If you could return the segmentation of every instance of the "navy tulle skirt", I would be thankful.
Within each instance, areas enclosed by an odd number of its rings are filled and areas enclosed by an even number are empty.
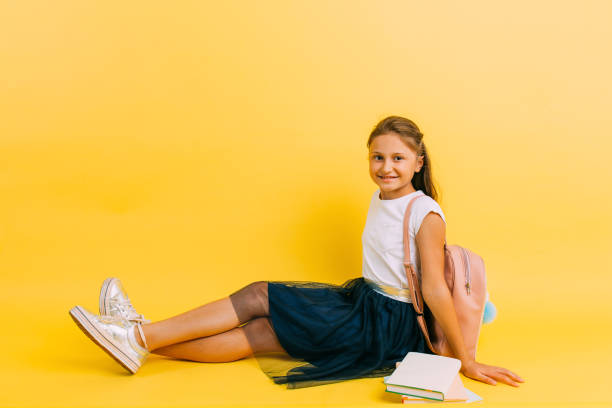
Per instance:
[[[288,353],[269,353],[254,355],[262,371],[278,384],[287,384],[287,388],[299,388],[331,383],[352,379],[388,376],[395,368],[395,362],[402,360],[409,351],[429,353],[423,336],[419,328],[412,304],[393,299],[374,291],[365,281],[363,277],[347,280],[341,285],[314,282],[278,281],[268,281],[268,291],[270,320],[280,343]]]

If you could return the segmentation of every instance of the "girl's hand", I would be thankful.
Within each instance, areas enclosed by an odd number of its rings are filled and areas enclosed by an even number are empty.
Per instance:
[[[519,386],[518,382],[524,382],[524,380],[516,374],[504,368],[479,363],[474,360],[462,362],[461,373],[470,378],[492,385],[496,385],[498,380],[502,382],[515,387]]]

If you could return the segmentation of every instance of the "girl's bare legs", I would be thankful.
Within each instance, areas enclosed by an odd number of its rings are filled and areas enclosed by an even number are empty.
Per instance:
[[[175,358],[203,362],[226,362],[238,360],[249,356],[253,354],[251,348],[242,328],[238,327],[225,332],[207,337],[200,338],[155,349],[153,353]]]
[[[166,346],[197,338],[210,336],[227,331],[240,325],[240,323],[229,297],[227,297],[209,303],[173,317],[153,323],[142,325],[147,344],[150,351]]]
[[[176,316],[157,322],[141,325],[150,352],[178,358],[206,362],[221,362],[232,361],[246,357],[256,352],[277,351],[284,351],[275,334],[267,317],[269,313],[269,305],[267,295],[267,282],[262,281],[252,283],[226,297],[204,305]],[[246,325],[239,327],[237,326],[248,321]],[[144,345],[137,334],[137,340]]]
[[[244,326],[235,328],[225,332],[207,337],[200,338],[156,349],[153,353],[186,360],[205,362],[226,362],[238,360],[260,352],[285,352],[274,333],[267,318],[257,318],[250,321]]]

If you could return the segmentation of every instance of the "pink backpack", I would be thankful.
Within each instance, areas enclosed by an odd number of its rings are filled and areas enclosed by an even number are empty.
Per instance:
[[[484,261],[480,256],[467,249],[457,245],[447,245],[445,240],[444,249],[445,255],[444,270],[445,280],[450,291],[461,331],[468,355],[475,359],[478,339],[482,323],[487,294]],[[445,356],[454,357],[449,343],[441,327],[437,322],[429,309],[424,310],[424,305],[420,287],[421,277],[417,275],[411,262],[409,239],[409,218],[413,201],[425,194],[419,194],[409,202],[405,213],[403,237],[405,258],[404,262],[413,306],[417,314],[417,319],[426,341],[428,347],[433,353]]]

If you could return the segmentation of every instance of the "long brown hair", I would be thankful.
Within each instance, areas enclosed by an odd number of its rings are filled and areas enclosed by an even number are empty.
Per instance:
[[[406,118],[398,116],[389,116],[380,121],[371,132],[367,142],[368,150],[375,137],[385,134],[393,133],[397,134],[404,143],[410,148],[417,153],[417,156],[423,156],[423,165],[419,172],[415,172],[411,181],[415,190],[421,190],[433,199],[437,201],[438,194],[433,182],[431,168],[431,161],[425,145],[423,141],[423,135],[416,124],[412,121]]]

